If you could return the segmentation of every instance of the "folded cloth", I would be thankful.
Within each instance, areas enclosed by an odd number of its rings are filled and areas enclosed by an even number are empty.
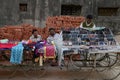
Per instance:
[[[7,39],[2,39],[1,41],[0,39],[0,43],[8,43],[9,40]]]
[[[43,48],[44,44],[39,42],[35,45],[35,54],[38,55],[40,54],[38,53],[44,53]]]
[[[55,58],[55,49],[54,45],[46,45],[48,46],[44,46],[44,57],[47,58]]]
[[[10,48],[9,49],[15,46],[16,46],[16,44],[10,43],[0,43],[0,49],[6,48]]]
[[[23,51],[24,47],[23,47],[22,43],[20,43],[16,46],[12,47],[11,53],[10,62],[14,64],[21,64],[23,55]]]

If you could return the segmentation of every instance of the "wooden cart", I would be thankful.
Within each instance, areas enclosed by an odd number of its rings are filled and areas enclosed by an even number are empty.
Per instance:
[[[87,29],[79,28],[75,29],[63,30],[63,38],[64,44],[63,49],[62,53],[63,52],[61,57],[64,56],[64,64],[66,65],[67,69],[78,69],[78,71],[82,71],[86,72],[86,75],[82,77],[82,80],[112,80],[116,78],[120,75],[120,69],[119,71],[120,66],[119,55],[120,51],[120,47],[116,41],[113,34],[112,33],[110,29],[103,27],[96,27],[98,28],[91,29]],[[93,76],[97,76],[93,78]]]

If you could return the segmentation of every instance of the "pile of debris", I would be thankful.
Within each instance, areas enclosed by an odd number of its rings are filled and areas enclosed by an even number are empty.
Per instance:
[[[85,19],[85,18],[80,16],[80,17],[64,16],[57,16],[53,17],[48,17],[46,21],[46,27],[42,28],[39,27],[39,28],[29,24],[24,24],[12,26],[5,26],[0,28],[0,39],[4,39],[15,40],[28,40],[31,35],[32,35],[32,31],[33,29],[37,29],[39,33],[42,37],[44,39],[46,39],[48,37],[49,33],[49,28],[55,28],[56,32],[60,32],[61,28],[67,29],[72,28],[79,27],[80,23],[84,21]]]
[[[29,38],[32,34],[32,30],[35,29],[37,29],[40,35],[41,33],[42,35],[42,29],[40,28],[38,28],[32,25],[28,24],[21,24],[23,25],[9,26],[5,26],[1,28],[0,29],[0,39],[4,39],[15,40],[19,40],[17,41],[21,40],[25,40],[29,39]]]

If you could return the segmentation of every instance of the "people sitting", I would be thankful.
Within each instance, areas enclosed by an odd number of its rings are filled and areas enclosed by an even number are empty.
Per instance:
[[[32,34],[29,39],[33,41],[31,42],[37,42],[42,40],[42,39],[41,35],[39,35],[37,30],[35,29],[33,29]]]
[[[31,39],[32,43],[35,43],[35,45],[32,46],[35,46],[36,44],[37,42],[42,40],[42,39],[41,35],[39,35],[37,30],[35,29],[33,29],[32,34],[29,39],[30,41]],[[35,62],[35,58],[39,57],[40,56],[36,55],[36,48],[35,47],[32,48],[35,48],[34,51],[33,58],[33,62]]]

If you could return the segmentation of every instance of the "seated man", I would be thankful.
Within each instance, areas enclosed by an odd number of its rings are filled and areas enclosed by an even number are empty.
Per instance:
[[[49,30],[50,34],[48,38],[47,37],[47,42],[50,44],[52,44],[53,41],[57,50],[57,54],[55,55],[57,55],[58,63],[59,67],[61,64],[61,58],[60,58],[62,46],[62,36],[60,34],[56,33],[55,34],[55,29],[54,28],[50,28]]]
[[[37,42],[42,40],[42,39],[41,35],[39,35],[37,30],[35,29],[33,29],[32,34],[32,35],[29,39],[33,41],[31,42],[35,43],[33,46],[32,44],[33,48]],[[33,58],[33,62],[35,62],[35,58],[39,57],[37,56],[39,55],[36,55],[35,49],[34,51]]]
[[[93,16],[91,15],[87,15],[86,20],[85,22],[81,23],[80,28],[95,28],[96,27],[93,21],[92,22]]]
[[[42,40],[42,39],[41,35],[39,35],[37,30],[35,28],[32,32],[32,37],[31,35],[30,40],[32,40],[32,42],[37,42]]]

